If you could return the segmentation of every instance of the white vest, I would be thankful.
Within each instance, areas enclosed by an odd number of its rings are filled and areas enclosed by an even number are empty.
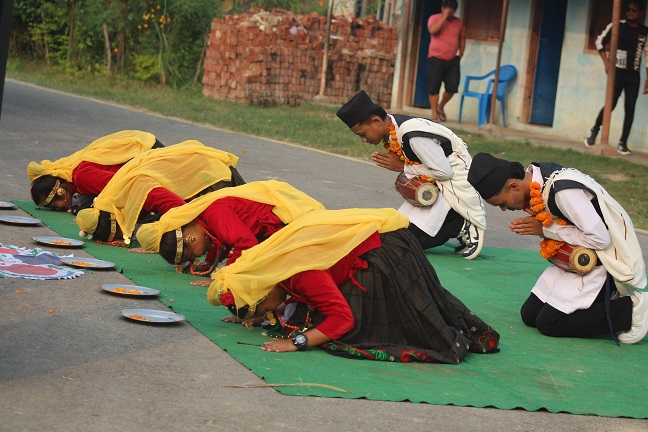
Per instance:
[[[614,279],[618,290],[623,295],[628,295],[638,289],[644,289],[647,285],[645,265],[640,245],[632,222],[628,214],[615,199],[611,197],[605,189],[592,178],[575,169],[568,168],[554,172],[545,183],[543,190],[543,201],[547,203],[554,182],[560,180],[572,180],[586,186],[596,195],[604,221],[607,225],[611,240],[611,244],[607,249],[595,251],[602,264]],[[546,207],[547,212],[550,213],[550,209]]]
[[[402,139],[405,134],[414,131],[420,131],[442,136],[450,140],[453,152],[447,157],[454,173],[452,180],[436,181],[441,192],[451,207],[465,219],[482,229],[486,230],[486,218],[484,204],[479,194],[467,180],[468,173],[472,159],[463,140],[446,127],[423,118],[412,118],[405,121],[398,127],[397,136],[398,142],[402,147]]]

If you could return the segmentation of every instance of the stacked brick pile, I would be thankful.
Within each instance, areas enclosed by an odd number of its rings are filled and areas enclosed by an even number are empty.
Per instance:
[[[326,25],[326,18],[315,14],[299,16],[283,11],[264,12],[254,11],[246,14],[229,16],[213,20],[209,48],[206,55],[203,82],[203,95],[219,100],[226,100],[264,106],[283,105],[295,106],[318,95],[320,89]],[[332,21],[325,95],[334,103],[344,103],[362,88],[379,104],[389,108],[390,102],[398,35],[396,29],[372,18],[350,20],[345,17],[337,17]]]

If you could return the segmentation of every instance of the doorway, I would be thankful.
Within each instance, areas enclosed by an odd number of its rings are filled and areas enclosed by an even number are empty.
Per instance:
[[[529,48],[529,59],[527,65],[527,70],[536,72],[527,75],[527,82],[525,96],[524,116],[529,123],[539,125],[552,126],[553,124],[564,35],[567,6],[567,1],[561,0],[534,0],[532,14],[532,35]]]
[[[427,27],[427,22],[430,16],[441,11],[442,0],[434,0],[430,1],[424,0],[418,2],[415,15],[417,17],[416,24],[413,30],[412,48],[409,52],[417,52],[417,60],[415,65],[413,61],[411,66],[416,66],[415,81],[412,99],[412,106],[420,108],[430,108],[429,99],[429,94],[427,86],[427,56],[430,40],[430,36]]]

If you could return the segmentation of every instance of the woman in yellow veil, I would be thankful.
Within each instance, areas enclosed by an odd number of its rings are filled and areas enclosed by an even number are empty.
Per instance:
[[[435,271],[413,234],[406,229],[409,222],[405,216],[392,209],[348,209],[315,211],[304,215],[262,243],[246,251],[236,262],[213,273],[207,296],[211,304],[226,306],[238,319],[249,320],[260,317],[267,320],[266,331],[278,338],[263,344],[262,350],[277,352],[301,351],[311,347],[322,347],[329,353],[350,358],[400,362],[418,361],[423,362],[457,364],[469,353],[492,353],[498,351],[499,334],[467,308],[462,302],[441,286]],[[286,319],[276,312],[285,303],[296,305],[292,314]]]
[[[44,160],[39,163],[34,161],[29,163],[27,169],[28,176],[32,183],[30,188],[33,201],[38,208],[47,207],[54,210],[69,211],[76,213],[79,209],[87,207],[92,203],[92,199],[101,192],[108,182],[124,163],[141,153],[155,148],[164,147],[153,134],[136,130],[125,130],[97,139],[86,147],[69,156],[54,161]]]
[[[238,186],[245,183],[236,169],[239,158],[233,154],[209,147],[195,140],[191,140],[156,150],[141,153],[122,166],[96,198],[92,207],[78,211],[76,222],[83,234],[90,233],[95,240],[107,243],[129,243],[138,221],[151,215],[158,217],[172,208],[182,205],[199,195],[225,187]]]
[[[221,259],[226,258],[228,265],[236,261],[244,250],[249,249],[307,213],[325,208],[321,203],[286,183],[273,180],[248,183],[244,185],[208,193],[180,207],[173,208],[164,214],[158,221],[142,225],[136,233],[136,237],[142,248],[159,253],[168,262],[182,267],[209,252],[216,258],[207,262],[212,266],[204,274],[209,274]]]

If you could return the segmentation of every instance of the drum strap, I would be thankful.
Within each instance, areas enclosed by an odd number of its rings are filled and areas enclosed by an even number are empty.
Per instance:
[[[612,276],[608,272],[605,283],[605,300],[604,298],[605,305],[606,317],[610,333],[613,340],[617,346],[620,346],[619,340],[613,330],[611,315],[611,295],[612,287],[614,282]]]

